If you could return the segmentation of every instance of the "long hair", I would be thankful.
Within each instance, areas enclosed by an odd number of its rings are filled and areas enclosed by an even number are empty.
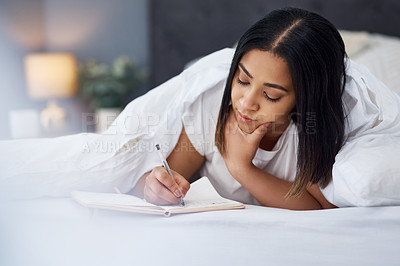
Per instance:
[[[239,41],[232,61],[220,108],[215,137],[216,146],[221,154],[225,153],[224,131],[230,109],[232,81],[242,56],[247,52],[253,49],[257,49],[270,52],[286,61],[290,72],[295,93],[296,106],[290,118],[295,122],[298,132],[297,167],[296,178],[287,196],[299,196],[307,187],[308,183],[317,184],[324,188],[330,181],[332,177],[332,168],[336,155],[343,145],[345,121],[342,100],[345,83],[345,60],[347,56],[342,38],[334,25],[320,15],[301,9],[289,7],[272,11],[246,31]]]

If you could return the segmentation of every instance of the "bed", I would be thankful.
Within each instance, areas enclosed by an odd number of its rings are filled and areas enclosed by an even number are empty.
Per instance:
[[[166,217],[85,208],[68,197],[44,197],[26,200],[0,201],[0,265],[120,265],[291,265],[400,265],[398,246],[400,239],[400,206],[366,207],[355,207],[315,211],[295,211],[249,205],[244,209],[177,215]],[[398,28],[388,24],[390,32],[374,31],[369,26],[364,28],[349,20],[339,22],[350,58],[365,65],[391,88],[400,94],[400,42]],[[399,10],[400,6],[396,1],[382,1],[381,17],[390,16],[394,10]],[[189,53],[181,62],[177,60],[168,70],[182,68],[188,61],[205,54],[204,50]],[[303,6],[325,11],[333,6],[332,2],[301,1]],[[159,14],[162,9],[166,15],[178,2],[173,0],[168,8],[159,1],[152,1],[152,14]],[[156,84],[177,73],[158,72],[161,76],[153,76],[153,83]],[[377,8],[373,1],[365,1],[370,4],[362,7],[364,17]],[[356,0],[352,6],[353,12],[364,2]],[[160,37],[156,28],[153,33],[153,43]],[[277,1],[265,1],[271,7],[278,7]],[[260,8],[261,1],[255,1],[255,8]],[[165,57],[160,58],[157,67],[161,66]],[[211,6],[215,1],[202,1]],[[384,28],[386,22],[376,27]],[[161,51],[154,51],[155,57]],[[220,3],[212,7],[218,9]],[[160,17],[152,20],[160,22]],[[334,16],[335,12],[331,11],[329,15]],[[256,15],[261,12],[253,10]],[[185,16],[191,16],[189,11]]]
[[[400,235],[400,207],[347,208],[318,211],[293,211],[247,205],[245,210],[218,211],[214,212],[178,215],[167,217],[88,209],[77,204],[69,198],[48,200],[44,199],[22,202],[17,202],[12,205],[1,206],[1,240],[0,261],[1,265],[83,265],[203,265],[399,265],[400,257],[398,246]]]

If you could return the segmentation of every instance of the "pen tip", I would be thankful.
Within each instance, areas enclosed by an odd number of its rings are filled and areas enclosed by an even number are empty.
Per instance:
[[[156,144],[155,146],[157,150],[160,150],[160,148],[159,144]]]

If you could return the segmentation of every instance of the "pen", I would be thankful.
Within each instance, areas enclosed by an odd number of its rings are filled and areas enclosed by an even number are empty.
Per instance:
[[[175,182],[175,178],[174,178],[169,166],[166,160],[163,156],[160,149],[160,145],[158,144],[155,145],[157,151],[158,151],[159,156],[162,162],[162,163],[166,169],[168,173],[172,178]],[[181,206],[185,206],[185,204],[182,197],[183,196],[179,197],[180,202]]]

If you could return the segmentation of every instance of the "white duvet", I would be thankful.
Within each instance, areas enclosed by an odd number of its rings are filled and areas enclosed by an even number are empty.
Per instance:
[[[41,199],[15,202],[11,205],[0,203],[0,265],[9,266],[54,266],[117,266],[200,265],[231,266],[254,265],[285,265],[290,266],[329,265],[374,266],[378,265],[393,266],[400,264],[400,253],[397,248],[400,238],[400,207],[359,207],[312,211],[293,211],[248,205],[242,210],[221,211],[179,215],[168,217],[88,209],[69,199],[60,199]]]
[[[104,192],[112,192],[114,186],[118,186],[121,192],[126,192],[133,188],[137,181],[144,173],[161,164],[159,157],[153,150],[156,143],[160,144],[165,155],[169,154],[175,146],[182,128],[181,117],[185,108],[193,102],[205,91],[227,76],[227,67],[219,67],[220,63],[229,65],[233,54],[233,49],[224,49],[201,60],[178,76],[168,81],[131,102],[105,133],[101,134],[91,134],[85,133],[50,139],[33,139],[6,141],[0,141],[0,197],[27,198],[33,198],[43,196],[67,196],[73,190],[82,190]],[[209,78],[203,80],[199,75],[194,79],[192,75],[200,71]]]
[[[0,141],[0,198],[34,198],[42,196],[68,196],[72,190],[111,192],[115,185],[123,192],[129,191],[143,174],[161,163],[154,150],[154,145],[159,142],[165,155],[169,154],[175,146],[182,128],[181,117],[185,109],[204,92],[226,78],[234,49],[224,49],[205,57],[177,76],[130,103],[105,134],[80,134],[50,139]],[[348,88],[345,94],[350,125],[347,129],[348,140],[342,150],[338,155],[333,170],[333,181],[322,191],[327,199],[337,206],[355,206],[400,205],[400,165],[397,160],[400,156],[400,97],[392,92],[383,84],[370,75],[367,70],[351,62],[349,72],[352,78],[348,80]]]

